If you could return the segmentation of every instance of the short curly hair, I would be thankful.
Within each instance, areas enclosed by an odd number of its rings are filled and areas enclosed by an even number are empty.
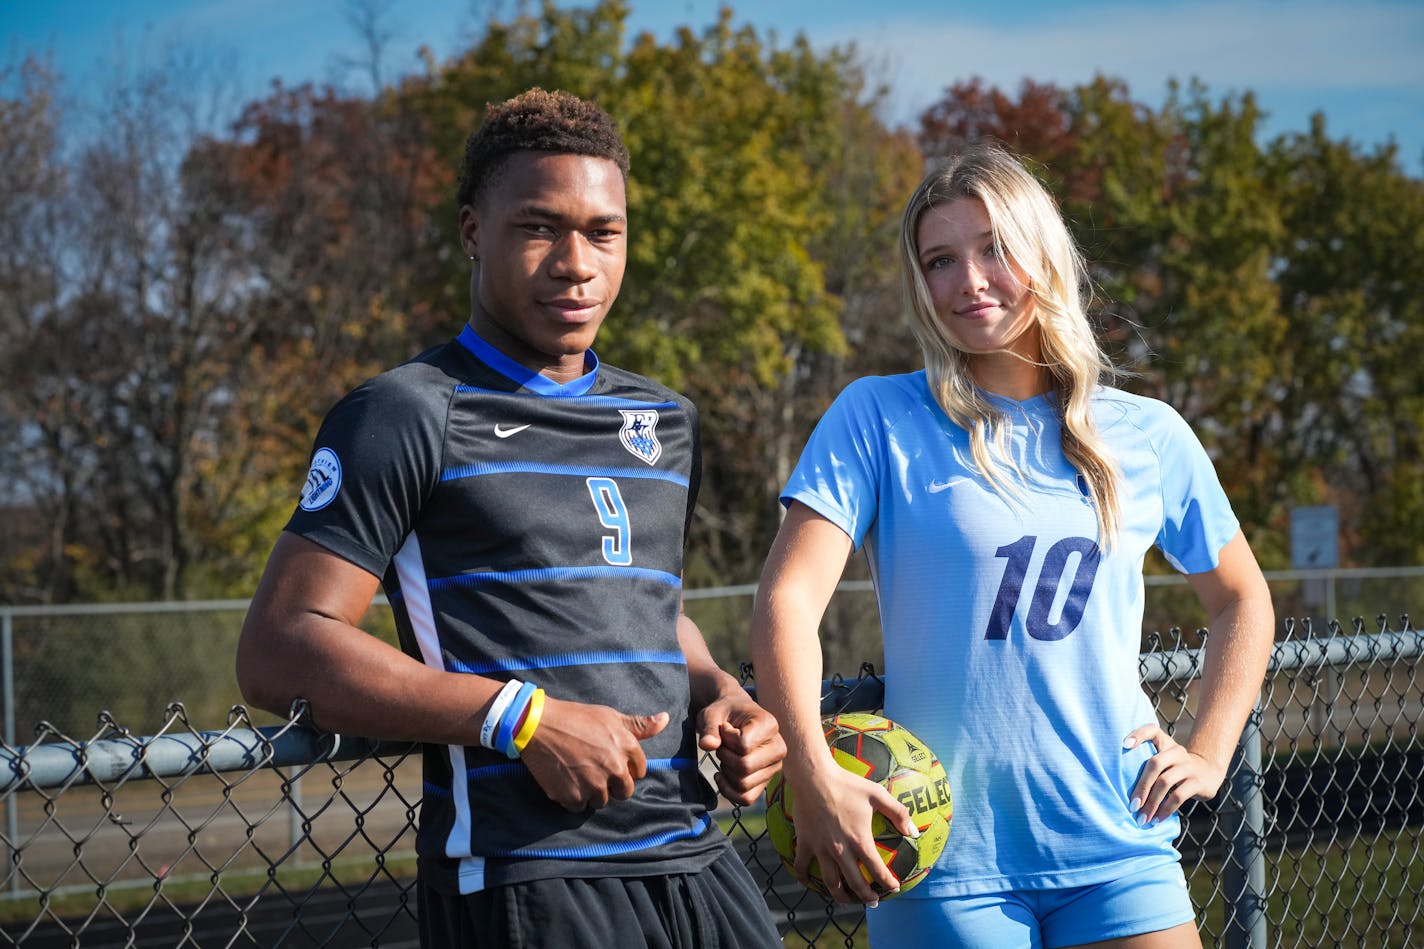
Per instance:
[[[488,104],[483,124],[467,139],[457,198],[458,206],[476,204],[503,171],[511,156],[518,152],[529,151],[583,155],[611,160],[618,165],[626,181],[629,169],[629,158],[627,149],[612,118],[595,104],[563,91],[549,91],[536,87],[504,102]]]

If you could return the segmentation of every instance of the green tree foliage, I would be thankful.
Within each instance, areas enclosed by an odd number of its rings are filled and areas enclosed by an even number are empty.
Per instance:
[[[1393,147],[1366,154],[1347,141],[1331,140],[1319,115],[1308,132],[1280,137],[1270,148],[1269,161],[1281,198],[1286,236],[1273,267],[1282,310],[1289,322],[1288,344],[1277,354],[1279,428],[1288,434],[1283,470],[1309,473],[1283,482],[1297,488],[1293,500],[1338,503],[1349,539],[1367,563],[1419,563],[1424,556],[1424,481],[1418,476],[1424,456],[1424,389],[1419,368],[1424,346],[1424,184],[1401,173]]]
[[[1135,316],[1149,349],[1138,388],[1168,401],[1194,421],[1226,484],[1232,486],[1239,517],[1254,530],[1270,522],[1269,487],[1247,450],[1271,412],[1274,358],[1285,332],[1269,270],[1281,230],[1277,205],[1265,176],[1263,157],[1256,143],[1260,115],[1250,97],[1214,104],[1195,86],[1183,102],[1174,93],[1155,119],[1163,144],[1163,176],[1147,193],[1156,196],[1145,230],[1152,255],[1150,276],[1158,283],[1155,295],[1139,294]],[[1096,134],[1081,140],[1091,149],[1099,139]]]
[[[905,146],[874,120],[856,66],[843,51],[817,55],[801,37],[784,49],[769,47],[749,28],[734,29],[728,11],[700,39],[684,30],[671,47],[660,47],[646,34],[636,41],[627,62],[629,144],[637,161],[631,210],[636,230],[627,288],[609,341],[614,354],[689,391],[702,407],[706,448],[704,501],[693,546],[711,582],[754,579],[778,521],[775,498],[810,427],[830,395],[819,391],[813,369],[845,353],[849,289],[856,289],[861,261],[844,261],[845,241],[859,240],[866,251],[886,219],[864,216],[892,205],[904,174],[868,181],[854,163],[916,167]],[[848,209],[845,196],[852,183],[863,186],[860,209]],[[882,242],[871,252],[882,262],[890,245]]]

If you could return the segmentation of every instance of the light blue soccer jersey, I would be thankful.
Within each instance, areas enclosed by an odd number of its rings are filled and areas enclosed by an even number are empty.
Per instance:
[[[1061,448],[1061,429],[1048,395],[1021,402],[998,400],[1012,418],[1011,452],[1024,478],[1019,499],[1006,500],[974,471],[967,432],[952,423],[930,395],[925,372],[857,380],[845,389],[815,428],[781,500],[802,502],[844,530],[868,556],[885,635],[886,714],[917,733],[939,756],[951,781],[955,812],[948,844],[935,872],[906,896],[912,898],[1095,883],[1178,857],[1172,845],[1180,827],[1175,817],[1148,828],[1138,826],[1129,807],[1131,791],[1151,746],[1123,750],[1123,737],[1155,716],[1139,680],[1138,659],[1143,617],[1143,556],[1154,543],[1183,573],[1207,572],[1239,527],[1208,457],[1183,419],[1165,403],[1102,388],[1092,404],[1097,427],[1120,467],[1121,531],[1111,549],[1100,547],[1095,512]]]

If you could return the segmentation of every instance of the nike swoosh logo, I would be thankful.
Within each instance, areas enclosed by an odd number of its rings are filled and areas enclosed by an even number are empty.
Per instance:
[[[942,482],[930,482],[926,489],[932,494],[938,494],[970,479],[961,477],[959,478],[952,478]]]
[[[496,436],[500,438],[507,438],[519,433],[530,427],[531,423],[521,425],[509,428],[505,428],[498,424],[495,425],[494,430]]]

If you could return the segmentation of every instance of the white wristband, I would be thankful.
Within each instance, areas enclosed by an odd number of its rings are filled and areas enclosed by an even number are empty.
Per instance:
[[[493,743],[494,736],[500,720],[503,714],[524,683],[517,679],[510,679],[497,695],[481,728],[480,739],[481,745],[492,750],[496,750]]]

